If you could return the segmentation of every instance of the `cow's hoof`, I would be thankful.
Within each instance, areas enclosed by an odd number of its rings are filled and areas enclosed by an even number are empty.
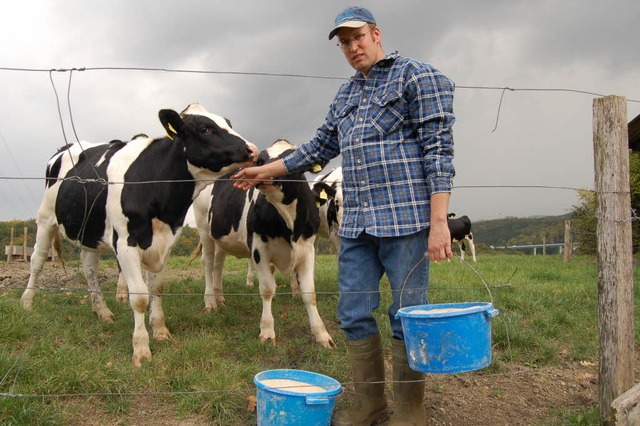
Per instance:
[[[164,327],[156,330],[155,329],[153,334],[155,340],[158,341],[168,340],[172,339],[172,336],[168,329],[169,328]]]
[[[112,312],[108,311],[110,312],[97,313],[99,320],[106,323],[114,323],[115,321],[115,316]]]
[[[145,359],[149,361],[149,363],[152,359],[152,356],[149,348],[145,348],[147,349],[141,349],[137,351],[134,351],[134,354],[132,358],[132,364],[136,367],[141,367],[142,363],[142,360]]]
[[[272,345],[272,346],[276,346],[276,341],[275,337],[264,337],[260,336],[260,342],[263,344],[268,341],[270,341]]]
[[[326,348],[331,349],[337,348],[337,346],[336,344],[330,336],[328,339],[322,340],[317,340],[317,343],[321,344],[322,346]]]

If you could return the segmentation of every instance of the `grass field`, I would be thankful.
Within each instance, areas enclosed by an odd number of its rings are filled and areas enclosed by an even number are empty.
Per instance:
[[[247,410],[247,398],[255,394],[254,375],[261,371],[278,368],[293,368],[313,371],[330,376],[343,383],[350,382],[345,340],[336,320],[335,307],[338,299],[335,256],[319,255],[316,268],[316,288],[319,311],[338,348],[332,351],[314,343],[302,301],[291,296],[287,277],[278,276],[278,293],[273,303],[278,345],[262,344],[258,340],[261,303],[257,288],[245,287],[246,261],[228,258],[225,271],[225,294],[227,305],[212,313],[203,312],[203,281],[199,275],[199,261],[191,266],[192,276],[171,280],[165,288],[164,306],[168,326],[174,337],[171,341],[151,342],[153,361],[135,369],[130,363],[133,320],[129,305],[115,303],[115,279],[102,285],[109,305],[118,319],[112,324],[100,323],[92,312],[84,289],[37,293],[33,311],[24,311],[18,303],[22,288],[11,289],[0,294],[0,417],[2,424],[32,425],[90,424],[89,417],[96,424],[137,424],[128,419],[140,410],[146,398],[163,401],[170,409],[148,424],[255,424],[256,414]],[[475,374],[486,375],[507,373],[521,366],[544,368],[575,362],[598,363],[598,298],[596,261],[591,257],[574,257],[569,264],[563,264],[561,256],[485,255],[472,265],[456,261],[431,264],[430,303],[492,301],[501,313],[492,320],[493,360],[491,365]],[[557,413],[561,420],[550,418],[548,424],[587,424],[598,415],[591,406],[581,410]],[[383,283],[383,308],[376,313],[383,337],[389,334],[386,310],[390,300],[388,285]],[[188,261],[184,258],[172,258],[170,270],[180,270]],[[167,415],[184,423],[168,422]],[[637,307],[640,296],[636,289],[635,302]],[[346,405],[348,397],[338,403]]]

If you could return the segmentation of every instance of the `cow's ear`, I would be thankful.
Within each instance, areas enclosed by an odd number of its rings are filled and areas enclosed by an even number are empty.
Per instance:
[[[327,162],[323,162],[314,164],[306,171],[313,173],[313,174],[317,174],[321,172],[328,163],[328,160]]]
[[[159,118],[161,123],[165,129],[169,138],[173,140],[175,136],[181,133],[184,127],[184,123],[179,114],[173,110],[168,109],[164,109],[159,111]]]

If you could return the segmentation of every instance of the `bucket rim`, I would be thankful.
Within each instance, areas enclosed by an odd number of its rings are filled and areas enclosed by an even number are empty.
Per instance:
[[[460,316],[474,314],[485,311],[489,311],[493,309],[493,304],[489,302],[463,302],[461,303],[449,303],[431,304],[417,305],[401,308],[397,311],[396,318],[400,317],[411,318],[440,318]],[[431,311],[437,309],[456,309],[455,311],[434,313],[426,312],[414,313],[413,311],[419,310],[424,311]]]
[[[342,389],[342,385],[336,380],[331,377],[318,373],[304,370],[290,369],[271,369],[260,372],[255,375],[253,380],[256,386],[260,389],[279,394],[293,396],[304,396],[325,397],[338,395]],[[261,381],[270,379],[284,379],[302,381],[315,386],[321,387],[327,389],[323,392],[316,392],[310,393],[294,391],[286,388],[268,387]],[[309,379],[315,379],[316,381],[309,381]]]

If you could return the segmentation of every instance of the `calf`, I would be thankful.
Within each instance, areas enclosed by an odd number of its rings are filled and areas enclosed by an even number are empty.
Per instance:
[[[132,363],[139,367],[143,359],[151,360],[148,334],[144,323],[146,310],[150,303],[149,323],[157,340],[169,339],[171,335],[166,326],[161,297],[163,286],[162,278],[171,247],[178,238],[189,206],[202,189],[213,180],[251,162],[257,149],[232,130],[226,120],[208,112],[200,104],[190,104],[181,114],[169,109],[159,110],[159,118],[167,133],[168,137],[153,139],[140,135],[127,143],[116,141],[106,144],[77,143],[65,147],[52,157],[47,166],[45,191],[37,216],[37,232],[29,281],[21,299],[23,308],[31,308],[38,277],[42,270],[54,234],[59,232],[82,248],[80,256],[91,295],[92,307],[102,320],[112,321],[113,315],[104,302],[97,280],[99,257],[103,250],[115,251],[134,314],[133,351]],[[143,277],[143,267],[146,273],[147,283]]]
[[[258,185],[258,189],[253,188],[246,192],[233,186],[232,180],[221,180],[215,183],[208,197],[203,194],[194,201],[194,210],[201,243],[206,286],[205,297],[205,309],[209,311],[224,303],[222,291],[222,271],[226,255],[230,254],[240,258],[250,258],[257,273],[263,305],[259,337],[262,342],[270,339],[274,344],[276,339],[271,303],[276,291],[274,268],[286,275],[290,275],[298,283],[301,297],[306,307],[312,332],[317,342],[328,348],[335,348],[335,343],[327,331],[317,309],[314,284],[315,238],[319,224],[319,217],[313,194],[302,173],[293,173],[274,179],[272,183]],[[284,157],[295,148],[286,140],[278,140],[268,149],[260,153],[258,164]]]
[[[340,238],[338,235],[338,231],[342,218],[343,213],[342,208],[343,199],[342,192],[342,168],[339,167],[326,174],[318,177],[313,182],[312,187],[319,210],[320,220],[320,225],[318,231],[318,236],[326,238],[330,241],[332,247],[337,254],[340,248]]]
[[[311,187],[314,194],[319,213],[320,222],[317,234],[317,236],[328,239],[335,253],[338,253],[340,248],[340,238],[338,235],[339,226],[342,220],[343,211],[342,210],[342,168],[339,167],[326,174],[319,176],[312,182]],[[253,287],[254,283],[254,269],[250,258],[248,264],[246,283],[247,287]],[[291,287],[294,295],[298,295],[299,288],[294,276],[292,276]]]
[[[473,236],[471,230],[471,221],[466,215],[455,219],[455,213],[450,213],[448,217],[448,226],[451,234],[452,242],[457,242],[461,253],[460,258],[464,261],[465,251],[465,240],[467,241],[472,255],[473,262],[476,262],[475,245],[474,247]]]

